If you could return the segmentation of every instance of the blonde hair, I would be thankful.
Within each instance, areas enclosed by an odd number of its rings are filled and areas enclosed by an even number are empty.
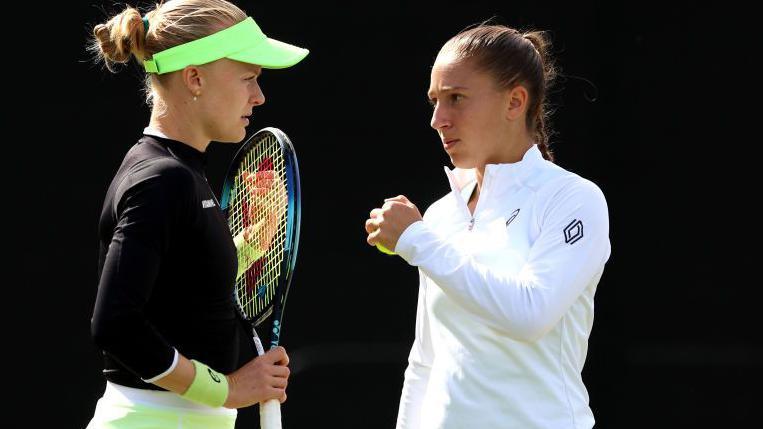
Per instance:
[[[88,49],[95,54],[97,62],[103,62],[106,68],[113,73],[118,71],[117,64],[126,64],[134,57],[142,66],[142,61],[151,58],[154,54],[185,43],[202,38],[245,20],[248,16],[239,8],[226,0],[171,0],[166,2],[161,2],[145,14],[149,24],[147,32],[144,28],[143,17],[139,9],[128,6],[121,12],[111,17],[107,22],[95,25],[93,29],[93,37]],[[162,80],[166,75],[159,76],[148,72],[144,84],[147,103],[151,106],[153,97],[152,85],[154,79]]]

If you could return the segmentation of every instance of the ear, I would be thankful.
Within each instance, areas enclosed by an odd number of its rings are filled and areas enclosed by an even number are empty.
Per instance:
[[[191,95],[199,95],[202,89],[203,79],[201,68],[197,66],[188,66],[183,69],[182,74],[182,78],[183,82],[186,87],[190,91]]]
[[[527,109],[528,99],[529,95],[527,89],[521,85],[517,85],[511,89],[507,91],[508,103],[506,114],[507,119],[513,121],[522,117],[525,113]]]

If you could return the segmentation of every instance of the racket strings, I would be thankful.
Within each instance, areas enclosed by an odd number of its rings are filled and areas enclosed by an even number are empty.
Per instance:
[[[250,266],[236,282],[236,297],[246,317],[253,318],[268,307],[274,296],[280,273],[286,244],[288,193],[284,160],[279,142],[272,136],[268,136],[254,146],[244,159],[236,174],[231,192],[230,228],[233,235],[244,234],[247,243],[238,251],[244,254],[238,259]]]

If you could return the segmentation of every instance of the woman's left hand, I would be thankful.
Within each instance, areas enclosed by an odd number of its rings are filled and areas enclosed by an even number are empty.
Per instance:
[[[400,195],[395,197],[386,199],[382,207],[373,209],[370,213],[370,218],[365,221],[365,229],[368,234],[367,241],[370,245],[375,245],[379,244],[389,249],[394,250],[398,241],[400,236],[406,228],[417,221],[422,220],[422,217],[418,208],[403,195]]]

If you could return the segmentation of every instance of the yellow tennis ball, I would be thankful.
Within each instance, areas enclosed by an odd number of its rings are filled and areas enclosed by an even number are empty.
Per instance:
[[[386,254],[391,255],[396,255],[396,253],[392,251],[391,251],[382,245],[378,243],[377,242],[376,246],[379,251]]]

